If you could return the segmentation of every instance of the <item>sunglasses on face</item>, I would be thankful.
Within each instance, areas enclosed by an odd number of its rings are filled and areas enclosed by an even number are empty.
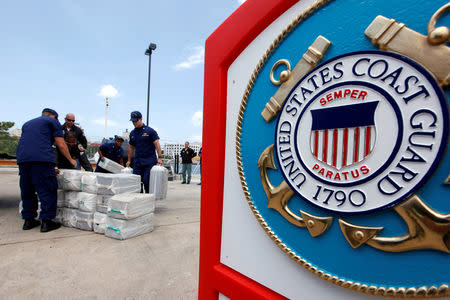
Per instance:
[[[66,117],[66,121],[69,122],[75,122],[75,120],[73,119],[67,119]]]

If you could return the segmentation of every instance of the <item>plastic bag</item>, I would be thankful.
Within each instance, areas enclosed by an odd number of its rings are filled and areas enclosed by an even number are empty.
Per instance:
[[[89,174],[84,174],[81,178],[81,188],[83,192],[91,193],[93,194],[97,194],[97,174],[95,173],[87,173]]]
[[[61,189],[58,189],[57,192],[57,207],[60,208],[64,207],[65,203],[65,191]]]
[[[56,211],[56,215],[54,219],[54,221],[59,223],[63,224],[64,214],[64,208],[60,208],[58,207]]]
[[[169,172],[166,168],[161,166],[157,165],[153,166],[150,173],[149,184],[149,193],[155,195],[155,199],[159,200],[165,198],[167,194],[168,178]]]
[[[121,173],[128,174],[133,174],[133,169],[129,167],[127,167],[121,170]]]
[[[65,169],[61,172],[63,173],[64,182],[63,184],[64,190],[69,191],[81,191],[81,178],[86,172],[78,170],[75,170]]]
[[[104,234],[106,229],[106,221],[107,215],[103,213],[96,212],[94,213],[93,226],[94,232],[101,234]]]
[[[78,209],[79,207],[78,192],[71,191],[67,191],[66,193],[65,191],[65,204],[64,206],[68,208],[74,208]]]
[[[77,196],[78,197],[79,205],[79,209],[80,211],[91,212],[95,212],[97,203],[97,196],[98,195],[89,193],[83,192],[79,192]]]
[[[129,220],[122,220],[109,217],[106,218],[106,227],[105,236],[113,238],[122,240],[130,238],[144,234],[153,231],[154,227],[153,217],[154,213],[149,213],[151,214],[146,214],[137,218]]]
[[[76,225],[75,227],[82,230],[91,231],[93,230],[93,220],[94,212],[85,212],[77,210],[75,210]]]
[[[140,176],[132,174],[111,174],[97,173],[97,182],[98,194],[112,195],[126,193],[136,193],[140,192],[141,188],[141,180]]]
[[[68,227],[76,227],[77,223],[76,214],[77,210],[75,209],[67,208],[63,208],[63,216],[62,225]]]
[[[96,208],[97,212],[103,213],[106,214],[107,212],[107,211],[109,200],[113,195],[103,195],[99,194],[101,195],[97,195],[97,206]]]
[[[100,160],[98,163],[98,166],[112,173],[121,173],[121,169],[122,171],[124,168],[123,166],[105,157],[103,161]]]
[[[155,199],[153,194],[140,194],[134,193],[132,194],[122,194],[113,196],[109,201],[108,206],[108,210],[107,215],[113,218],[124,219],[131,219],[139,217],[145,214],[152,213],[155,208]]]

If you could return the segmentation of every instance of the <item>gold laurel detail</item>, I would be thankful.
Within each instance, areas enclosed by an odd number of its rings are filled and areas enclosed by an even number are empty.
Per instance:
[[[318,9],[332,1],[333,0],[319,0],[313,4],[295,18],[278,36],[272,43],[266,51],[254,70],[248,83],[242,99],[239,111],[236,133],[236,155],[240,179],[244,194],[249,205],[257,220],[269,236],[282,251],[304,268],[323,279],[331,282],[339,286],[364,293],[399,298],[429,298],[450,296],[450,290],[449,285],[443,284],[438,287],[434,286],[412,287],[400,287],[370,286],[356,282],[344,280],[316,268],[287,247],[271,229],[260,214],[258,210],[255,206],[251,197],[246,181],[241,155],[240,141],[241,135],[243,117],[251,90],[260,71],[272,54],[275,49],[293,29]]]

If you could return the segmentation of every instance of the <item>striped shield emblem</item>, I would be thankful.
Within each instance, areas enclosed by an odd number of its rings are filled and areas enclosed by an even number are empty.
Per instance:
[[[310,142],[312,154],[320,161],[339,170],[340,169],[362,161],[369,155],[374,147],[376,135],[375,129],[374,114],[379,101],[362,103],[336,107],[311,110],[312,118],[311,138]]]

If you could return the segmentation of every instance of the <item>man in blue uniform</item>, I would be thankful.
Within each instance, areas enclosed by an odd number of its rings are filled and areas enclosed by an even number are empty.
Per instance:
[[[57,183],[55,167],[56,162],[55,155],[52,146],[54,142],[61,152],[70,162],[75,168],[77,164],[71,157],[66,144],[64,140],[64,136],[61,125],[57,119],[58,115],[53,109],[45,108],[42,112],[42,116],[31,120],[25,123],[22,128],[22,133],[17,150],[17,162],[19,166],[21,197],[23,206],[22,213],[22,218],[24,219],[23,230],[28,230],[41,225],[41,232],[47,232],[59,228],[60,224],[52,221],[56,215],[57,193]],[[37,215],[38,201],[38,196],[41,203],[41,211],[39,217],[42,221],[42,223],[35,219]]]
[[[107,173],[111,173],[110,172],[102,168],[98,165],[100,161],[104,161],[105,157],[123,166],[124,165],[123,160],[123,154],[124,152],[121,146],[123,145],[124,140],[121,136],[116,136],[114,140],[114,142],[106,143],[100,146],[98,150],[99,155],[99,159],[97,163],[97,168],[96,166],[95,172]]]
[[[140,175],[145,189],[145,193],[149,193],[149,183],[150,171],[153,166],[157,164],[162,165],[162,153],[159,141],[159,137],[156,131],[143,123],[142,120],[142,114],[138,111],[133,111],[130,118],[135,128],[130,133],[130,137],[128,153],[128,160],[126,166],[129,167],[133,153],[135,153],[133,171],[134,174]]]

